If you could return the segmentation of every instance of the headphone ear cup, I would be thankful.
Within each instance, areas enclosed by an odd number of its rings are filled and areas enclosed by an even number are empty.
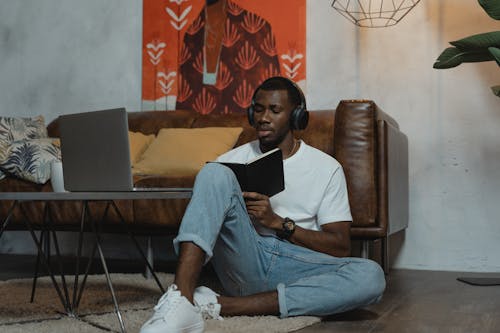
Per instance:
[[[290,118],[290,125],[291,129],[296,130],[301,130],[306,128],[308,123],[309,116],[308,111],[306,111],[302,105],[301,105],[296,108],[293,111]]]
[[[299,128],[297,128],[302,130],[306,128],[308,124],[309,116],[309,112],[306,110],[302,110],[300,119],[299,124]]]
[[[290,118],[290,128],[293,130],[298,129],[298,123],[300,110],[300,106],[297,106],[292,112]]]
[[[247,110],[247,115],[249,124],[253,127],[255,127],[255,121],[254,117],[253,102],[252,104]]]

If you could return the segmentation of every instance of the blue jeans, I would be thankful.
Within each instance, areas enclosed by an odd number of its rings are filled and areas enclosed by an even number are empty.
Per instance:
[[[209,163],[199,173],[196,179],[192,197],[183,219],[178,235],[174,240],[174,248],[178,254],[180,242],[193,242],[205,252],[207,261],[211,259],[214,268],[228,296],[244,296],[262,292],[278,290],[280,317],[304,315],[327,315],[346,311],[379,301],[385,288],[385,276],[379,265],[371,260],[359,258],[338,258],[283,241],[276,237],[259,235],[255,230],[246,210],[240,187],[231,169],[216,163]]]

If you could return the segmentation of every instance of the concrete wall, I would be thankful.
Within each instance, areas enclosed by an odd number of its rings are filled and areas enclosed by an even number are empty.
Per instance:
[[[121,106],[136,110],[140,110],[141,78],[142,0],[87,0],[83,1],[71,0],[0,0],[0,115],[32,115],[43,114],[49,121],[64,113],[89,111],[94,109]]]
[[[410,225],[405,234],[391,238],[394,267],[405,268],[483,271],[500,271],[500,100],[490,92],[489,87],[500,83],[500,70],[494,62],[464,65],[447,71],[432,70],[432,64],[447,42],[477,33],[499,29],[499,23],[487,17],[475,1],[461,0],[423,1],[396,26],[382,29],[359,29],[331,8],[329,1],[308,0],[308,64],[307,100],[309,109],[334,108],[341,99],[366,98],[375,100],[380,107],[397,119],[410,141]],[[0,115],[26,116],[44,114],[49,121],[61,114],[123,105],[130,110],[140,110],[142,0],[17,0],[0,0]],[[0,242],[0,252],[23,252],[33,250],[29,240],[22,234],[8,232]]]

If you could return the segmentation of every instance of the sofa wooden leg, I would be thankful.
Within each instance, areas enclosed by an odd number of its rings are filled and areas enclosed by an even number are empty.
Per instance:
[[[386,275],[390,274],[389,273],[389,269],[390,265],[389,260],[390,262],[389,253],[389,236],[388,236],[381,238],[382,256],[382,267]]]
[[[370,245],[370,241],[366,240],[362,240],[364,241],[361,241],[361,257],[363,258],[367,258],[368,260],[370,253],[369,249]]]

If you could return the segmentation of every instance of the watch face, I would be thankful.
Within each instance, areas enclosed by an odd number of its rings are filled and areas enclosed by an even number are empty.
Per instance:
[[[295,222],[292,220],[286,217],[282,225],[283,230],[277,235],[283,239],[289,239],[294,232],[295,230]]]
[[[294,230],[295,226],[295,223],[292,221],[286,221],[284,224],[284,228],[289,231]]]

